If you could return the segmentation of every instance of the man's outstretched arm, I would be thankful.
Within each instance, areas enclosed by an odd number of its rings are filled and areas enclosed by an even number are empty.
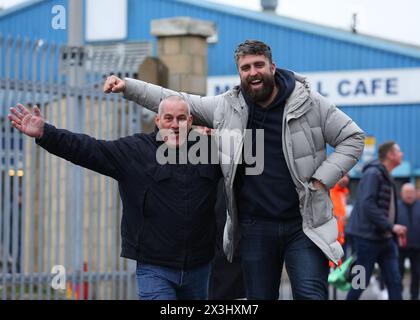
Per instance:
[[[217,105],[218,96],[206,97],[178,92],[142,81],[128,78],[122,79],[115,76],[109,76],[104,83],[103,91],[106,93],[123,93],[125,98],[147,108],[157,113],[158,111],[159,102],[166,97],[173,95],[180,95],[187,101],[190,106],[192,114],[194,118],[194,124],[201,125],[212,128],[213,126],[214,115]]]
[[[118,179],[121,174],[123,169],[126,168],[131,158],[129,154],[121,152],[122,147],[126,143],[124,139],[113,141],[96,140],[96,139],[87,135],[73,133],[69,131],[55,128],[55,127],[46,123],[38,107],[33,107],[33,113],[29,112],[23,105],[18,104],[16,108],[10,108],[11,112],[8,117],[13,127],[28,136],[36,139],[36,143],[49,152],[73,163],[102,174]]]

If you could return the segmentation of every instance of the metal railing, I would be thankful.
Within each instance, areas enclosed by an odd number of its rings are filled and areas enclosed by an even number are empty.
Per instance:
[[[1,153],[0,190],[0,299],[136,299],[135,262],[120,258],[120,227],[121,205],[116,181],[79,167],[48,153],[36,145],[33,139],[23,136],[16,130],[12,129],[7,118],[9,108],[19,102],[28,107],[38,105],[47,121],[57,127],[88,134],[99,139],[112,140],[141,131],[141,109],[117,95],[105,95],[102,91],[104,76],[113,73],[131,77],[138,69],[138,63],[129,57],[107,52],[88,55],[83,48],[59,46],[38,40],[3,38],[0,33],[0,131]],[[66,273],[52,273],[53,266],[58,266]],[[62,284],[57,288],[53,285],[59,278]],[[120,66],[114,71],[111,66]]]

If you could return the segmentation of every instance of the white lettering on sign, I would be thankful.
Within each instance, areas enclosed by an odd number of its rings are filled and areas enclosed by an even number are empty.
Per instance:
[[[312,89],[317,91],[328,99],[333,103],[340,106],[351,105],[394,104],[407,104],[420,103],[420,91],[417,86],[420,82],[420,68],[408,68],[406,69],[389,69],[330,72],[310,73],[305,74],[310,82]],[[239,76],[224,76],[220,77],[208,77],[208,95],[216,95],[224,92],[232,88],[240,83]]]

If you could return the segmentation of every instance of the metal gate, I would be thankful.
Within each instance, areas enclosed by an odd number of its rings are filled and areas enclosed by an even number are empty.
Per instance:
[[[139,58],[118,53],[89,50],[85,48],[58,46],[39,40],[4,38],[0,35],[0,128],[1,156],[0,193],[0,298],[5,299],[136,299],[135,262],[120,258],[120,228],[121,204],[116,181],[79,167],[52,155],[35,145],[34,139],[23,136],[11,127],[7,118],[9,108],[19,102],[29,107],[38,105],[47,121],[57,127],[91,135],[99,139],[110,140],[140,132],[142,128],[141,108],[125,100],[119,95],[103,95],[102,88],[104,77],[112,73],[130,77],[138,70]],[[109,67],[118,66],[118,71]]]

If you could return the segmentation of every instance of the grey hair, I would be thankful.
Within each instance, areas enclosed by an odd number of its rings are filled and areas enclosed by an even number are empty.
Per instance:
[[[272,54],[270,46],[269,46],[263,42],[258,40],[246,40],[246,41],[238,45],[238,46],[235,51],[234,60],[235,58],[235,63],[238,64],[239,58],[244,56],[247,55],[264,55],[267,59],[268,57],[269,62],[272,63]]]
[[[411,189],[415,190],[416,188],[414,184],[412,183],[406,182],[408,183],[404,183],[401,188],[401,191],[403,188],[407,188],[409,187]]]
[[[165,103],[165,102],[169,101],[178,102],[183,102],[185,103],[187,107],[187,111],[188,115],[191,115],[190,106],[186,100],[181,96],[177,95],[172,95],[168,96],[163,99],[162,100],[159,105],[158,111],[158,115],[161,115],[162,113],[163,107]]]

